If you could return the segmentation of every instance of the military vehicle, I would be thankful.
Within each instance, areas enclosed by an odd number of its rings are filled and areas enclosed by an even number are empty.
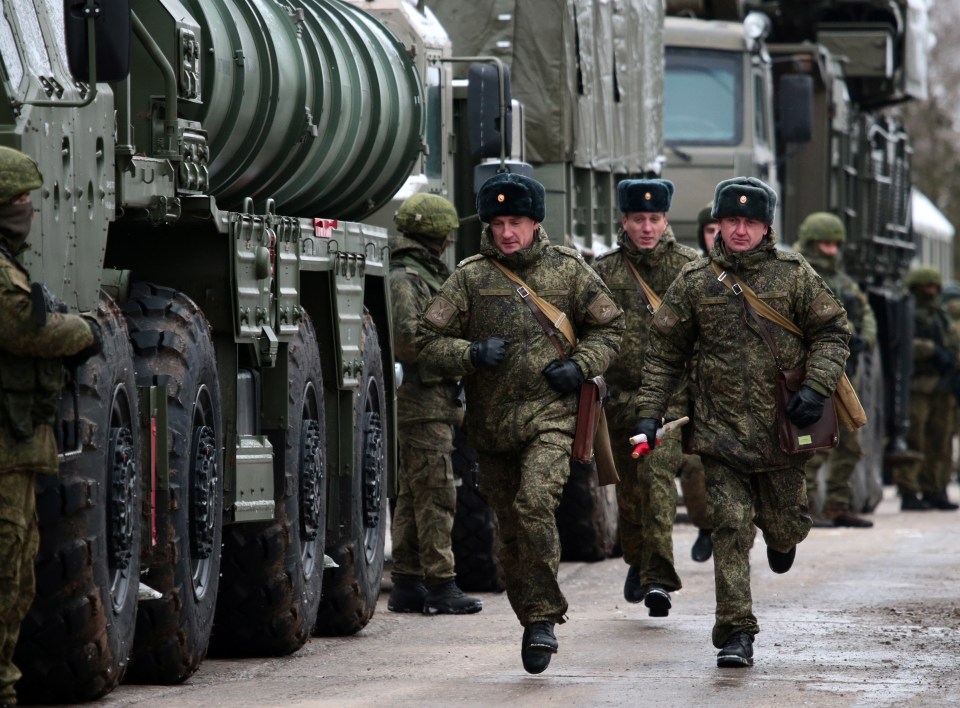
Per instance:
[[[33,196],[36,215],[25,264],[71,311],[97,316],[104,334],[104,351],[73,374],[64,392],[60,427],[61,475],[38,483],[41,548],[37,564],[37,595],[16,649],[22,699],[50,703],[89,700],[109,692],[121,680],[174,684],[192,675],[209,649],[221,655],[282,655],[296,650],[313,634],[349,634],[364,627],[374,612],[383,570],[388,475],[395,463],[394,374],[389,320],[386,231],[358,221],[388,202],[423,162],[424,88],[417,66],[393,34],[368,14],[336,0],[142,0],[110,2],[37,0],[6,5],[0,24],[1,79],[0,142],[37,158],[45,183]]]
[[[867,291],[880,328],[878,351],[861,363],[861,395],[871,423],[863,434],[864,458],[855,481],[855,506],[869,511],[881,500],[883,467],[912,462],[903,441],[908,420],[907,394],[911,357],[911,302],[901,283],[917,250],[910,222],[910,140],[891,105],[926,96],[926,6],[909,0],[752,0],[708,3],[702,0],[668,0],[665,27],[666,58],[664,120],[668,162],[664,172],[679,185],[670,218],[679,239],[696,246],[696,214],[712,196],[716,182],[737,175],[754,175],[776,187],[781,199],[776,229],[783,243],[790,245],[804,216],[815,211],[832,211],[844,221],[848,236],[844,251],[846,269]]]

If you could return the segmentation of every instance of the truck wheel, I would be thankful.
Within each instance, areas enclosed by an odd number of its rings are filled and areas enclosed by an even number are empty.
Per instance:
[[[452,546],[455,562],[456,581],[461,590],[499,592],[505,589],[503,570],[498,557],[500,547],[499,528],[495,514],[477,489],[478,473],[476,452],[468,445],[465,433],[461,427],[455,428],[453,460],[454,471],[461,481],[461,485],[457,487],[457,505],[452,534]]]
[[[317,636],[341,636],[355,633],[365,626],[374,614],[383,574],[386,527],[386,451],[388,447],[384,374],[376,328],[369,316],[365,316],[361,347],[363,354],[363,374],[356,398],[354,436],[354,472],[351,480],[341,479],[340,505],[341,535],[328,544],[327,553],[340,566],[324,572],[322,596],[315,629]]]
[[[97,314],[103,336],[103,351],[90,359],[78,370],[81,453],[62,462],[59,477],[43,476],[37,482],[37,507],[41,540],[36,565],[36,598],[22,626],[14,661],[24,674],[17,687],[22,702],[62,703],[94,700],[110,692],[122,679],[133,640],[137,603],[141,536],[139,450],[139,414],[132,353],[121,314],[109,297],[102,294]],[[75,420],[70,387],[64,389],[64,422]]]
[[[320,596],[326,523],[326,465],[325,422],[320,354],[312,321],[306,319],[289,348],[287,429],[268,433],[274,448],[276,519],[272,522],[232,524],[225,530],[222,558],[222,577],[210,653],[226,656],[277,656],[294,652],[308,640],[315,622]]]
[[[571,472],[556,513],[561,545],[561,560],[566,561],[596,562],[612,556],[618,537],[618,516],[614,485],[600,487],[597,482],[596,473],[592,465],[583,465],[573,462],[571,466]]]
[[[169,490],[157,489],[159,551],[141,580],[163,597],[140,602],[134,646],[127,678],[130,682],[168,684],[180,683],[195,671],[206,654],[212,627],[218,585],[222,526],[222,429],[219,382],[210,326],[196,304],[184,294],[171,289],[140,283],[134,285],[124,310],[133,343],[138,378],[166,376],[169,438],[157,442],[167,445],[169,457]]]

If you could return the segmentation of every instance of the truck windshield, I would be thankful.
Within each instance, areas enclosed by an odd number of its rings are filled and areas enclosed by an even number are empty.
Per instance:
[[[737,145],[742,139],[743,90],[742,59],[738,53],[712,50],[667,47],[666,52],[666,74],[664,84],[664,138],[667,143],[714,145]]]

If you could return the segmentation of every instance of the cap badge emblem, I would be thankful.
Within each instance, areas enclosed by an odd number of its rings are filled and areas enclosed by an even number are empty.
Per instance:
[[[504,202],[505,198],[506,197],[502,194],[498,194],[497,199],[497,201],[501,203]]]
[[[651,200],[652,196],[650,192],[646,192],[644,196],[644,199],[648,201]]]
[[[739,202],[742,204],[746,204],[748,200],[746,195],[741,195],[739,199]]]

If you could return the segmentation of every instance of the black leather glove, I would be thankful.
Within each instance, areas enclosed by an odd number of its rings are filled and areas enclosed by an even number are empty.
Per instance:
[[[945,374],[954,370],[957,365],[957,357],[947,349],[941,346],[937,346],[934,353],[934,363],[937,369],[941,374]]]
[[[804,384],[789,400],[786,407],[786,414],[790,421],[798,427],[803,428],[813,424],[820,419],[823,414],[826,397]]]
[[[68,367],[72,368],[83,364],[90,358],[102,352],[103,348],[103,344],[102,331],[98,321],[90,317],[84,317],[85,322],[90,326],[94,339],[92,343],[80,351],[63,359],[63,364]]]
[[[561,393],[569,393],[577,390],[580,385],[584,380],[584,376],[578,364],[569,359],[551,361],[542,371],[552,388]]]
[[[853,334],[848,343],[851,358],[857,356],[869,348],[866,340],[862,337],[856,334]]]
[[[660,421],[655,418],[641,418],[636,423],[633,430],[632,437],[636,437],[637,435],[644,434],[652,450],[655,445],[656,435],[657,431],[660,426]]]
[[[470,349],[470,358],[473,365],[477,367],[488,368],[495,368],[503,361],[509,341],[501,338],[494,337],[483,340],[479,340],[472,343]]]

